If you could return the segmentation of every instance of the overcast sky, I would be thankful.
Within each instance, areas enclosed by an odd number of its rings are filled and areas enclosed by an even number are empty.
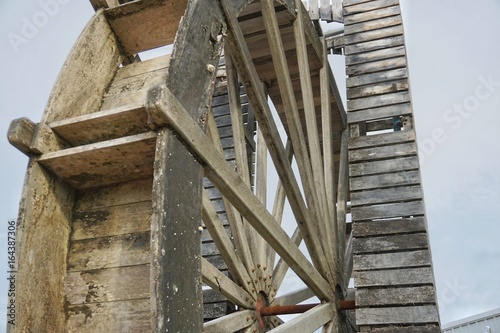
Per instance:
[[[500,0],[479,0],[474,2],[463,0],[402,0],[403,15],[410,69],[411,85],[422,166],[423,183],[442,324],[500,306],[500,228],[498,213],[500,202],[500,132],[497,127],[500,123]],[[0,92],[0,239],[0,277],[5,275],[7,220],[16,217],[27,160],[25,156],[9,145],[5,136],[9,122],[13,119],[25,116],[36,122],[40,120],[46,102],[57,75],[72,45],[93,13],[92,8],[87,0],[58,0],[58,6],[42,6],[54,0],[30,1],[14,1],[0,0],[0,37],[1,63]],[[0,333],[4,330],[4,311],[7,299],[3,277],[0,281]],[[338,81],[343,81],[342,74],[336,73]]]

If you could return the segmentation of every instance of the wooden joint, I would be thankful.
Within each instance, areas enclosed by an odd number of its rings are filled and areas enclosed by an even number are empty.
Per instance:
[[[408,130],[412,130],[414,126],[413,125],[413,117],[410,115],[405,115],[407,116],[402,116],[402,120],[403,130],[408,131]]]
[[[30,145],[34,135],[36,124],[29,119],[25,117],[16,119],[10,123],[7,135],[9,143],[23,153],[28,156],[32,156],[36,153],[31,150]]]
[[[37,154],[41,154],[58,151],[67,148],[72,147],[68,143],[59,137],[47,124],[43,123],[39,123],[35,128],[33,137],[30,145],[30,149]]]

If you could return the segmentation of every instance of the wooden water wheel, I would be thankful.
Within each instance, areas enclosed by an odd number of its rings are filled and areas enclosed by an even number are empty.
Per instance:
[[[345,1],[345,37],[326,40],[317,24],[311,21],[301,1],[194,0],[91,1],[96,12],[77,41],[56,82],[40,124],[22,118],[11,123],[9,141],[30,157],[19,217],[17,323],[11,332],[313,332],[321,327],[324,332],[376,331],[407,332],[439,332],[424,220],[405,63],[404,43],[394,44],[402,35],[398,1]],[[326,57],[331,46],[345,49],[348,79],[349,114],[347,118]],[[139,53],[172,43],[172,53],[141,62]],[[296,290],[281,290],[288,269],[305,285]],[[268,153],[279,180],[276,189],[268,189]],[[355,270],[357,323],[353,318],[354,299],[348,287],[354,265]],[[284,324],[277,314],[301,313]],[[352,232],[347,216],[350,200],[355,224]],[[274,193],[273,205],[267,205],[267,193]],[[314,304],[295,306],[315,296]],[[403,119],[402,131],[394,130],[396,122]],[[286,202],[292,212],[283,220]],[[390,133],[366,136],[388,128]],[[288,235],[285,229],[291,225],[296,230]],[[283,127],[284,142],[278,130]]]

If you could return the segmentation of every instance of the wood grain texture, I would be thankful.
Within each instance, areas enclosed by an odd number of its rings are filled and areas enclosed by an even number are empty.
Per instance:
[[[395,47],[378,50],[347,56],[345,57],[346,65],[350,66],[363,63],[371,62],[398,57],[406,55],[405,46],[397,46]]]
[[[399,46],[404,44],[404,36],[401,35],[370,41],[348,45],[346,45],[344,49],[345,55],[350,55],[367,52],[389,48]]]
[[[9,126],[7,137],[10,144],[26,155],[29,156],[34,155],[30,147],[35,130],[36,124],[29,119],[24,117],[12,121]]]
[[[346,25],[345,28],[345,34],[346,36],[357,33],[369,31],[378,29],[402,24],[402,20],[401,15],[393,15],[395,16],[384,17],[382,18],[356,24]]]
[[[428,238],[426,233],[418,233],[414,234],[396,235],[374,237],[356,238],[353,243],[353,254],[374,253],[379,253],[391,251],[396,251],[419,250],[428,248]],[[376,222],[371,222],[375,224]]]
[[[395,79],[406,78],[407,76],[407,68],[400,68],[398,69],[388,70],[370,74],[365,74],[356,76],[348,77],[347,80],[347,87],[350,88],[373,83],[382,82]]]
[[[401,252],[377,254],[372,254],[354,255],[354,271],[383,269],[396,268],[408,268],[422,266],[427,266],[431,265],[429,251],[427,250],[417,250],[415,251]]]
[[[428,284],[434,284],[433,272],[431,267],[420,267],[418,268],[411,268],[391,269],[370,271],[354,272],[353,275],[355,284],[358,288],[362,287],[389,286],[395,287],[396,286],[406,286]]]
[[[433,303],[435,302],[434,293],[434,286],[418,286],[416,287],[384,288],[360,288],[356,290],[356,306],[362,307],[375,306],[396,306],[418,304]]]
[[[394,203],[371,206],[352,207],[352,215],[354,221],[362,221],[378,219],[400,217],[404,217],[416,215],[424,215],[424,209],[423,205],[421,201],[412,201],[410,202]]]
[[[347,120],[349,124],[385,119],[394,117],[398,117],[407,115],[411,115],[413,111],[410,103],[403,103],[401,104],[391,105],[389,106],[379,107],[362,110],[355,112],[349,112],[347,115]]]
[[[351,176],[355,177],[363,175],[368,175],[386,173],[413,170],[417,170],[419,166],[417,156],[411,156],[409,157],[402,157],[391,159],[352,164],[349,167],[349,171]]]
[[[350,162],[359,162],[372,161],[400,157],[413,156],[417,154],[417,148],[415,142],[410,142],[408,143],[394,144],[386,146],[369,148],[365,148],[353,150],[349,151],[349,158]]]
[[[345,45],[349,45],[358,43],[362,42],[366,42],[374,40],[381,39],[394,36],[403,35],[403,25],[393,25],[395,26],[384,27],[379,29],[361,32],[354,34],[344,35],[344,41]]]
[[[370,108],[409,102],[410,100],[410,96],[408,91],[402,91],[404,92],[399,92],[381,95],[374,96],[355,99],[347,102],[349,111],[353,111]]]
[[[382,8],[397,5],[399,5],[399,0],[374,0],[376,1],[372,1],[365,3],[357,4],[349,6],[345,5],[344,11],[344,15],[349,15],[371,11]]]
[[[356,310],[356,320],[358,325],[398,324],[416,324],[439,323],[439,317],[436,306],[432,305],[426,306],[401,307],[381,308],[364,308]]]
[[[421,199],[423,198],[422,190],[420,185],[414,185],[416,186],[411,186],[393,187],[381,189],[370,190],[366,190],[355,192],[351,192],[351,199],[353,207],[357,206],[381,204],[405,201],[411,201]]]
[[[352,177],[350,180],[350,185],[351,191],[365,190],[374,189],[378,189],[390,187],[403,186],[416,185],[421,184],[420,173],[417,169],[417,171],[404,171],[400,172],[376,175],[363,176],[359,177]]]
[[[372,147],[387,146],[393,144],[399,144],[407,142],[411,143],[411,142],[415,141],[415,131],[412,130],[408,131],[401,131],[385,133],[378,134],[367,136],[361,136],[356,138],[352,138],[349,142],[349,149],[368,148]]]
[[[419,232],[422,232],[426,230],[426,227],[424,217],[415,217],[413,218],[408,218],[389,220],[380,220],[375,223],[368,222],[364,223],[355,223],[353,227],[353,236],[356,237],[379,236]]]
[[[352,24],[364,22],[387,17],[398,15],[401,13],[399,6],[393,6],[360,13],[350,15],[346,15],[344,19],[344,24],[347,26]]]
[[[360,98],[390,93],[401,91],[405,91],[409,89],[409,82],[405,79],[400,80],[384,82],[385,83],[378,83],[378,84],[349,89],[347,91],[347,97],[350,99]]]

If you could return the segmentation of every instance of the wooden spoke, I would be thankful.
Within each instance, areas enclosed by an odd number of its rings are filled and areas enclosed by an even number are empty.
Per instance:
[[[253,324],[254,320],[255,320],[254,316],[255,312],[250,310],[243,310],[245,311],[240,311],[218,318],[208,322],[204,324],[203,329],[203,333],[232,333],[244,329]]]
[[[272,301],[272,306],[285,305],[292,305],[297,304],[306,300],[314,296],[314,294],[310,289],[306,287],[307,288],[300,289],[296,291],[285,294],[274,299],[273,303]]]
[[[327,323],[332,320],[336,311],[335,306],[331,304],[327,303],[327,304],[318,305],[318,306],[302,314],[272,330],[268,333],[300,333],[313,332]]]

